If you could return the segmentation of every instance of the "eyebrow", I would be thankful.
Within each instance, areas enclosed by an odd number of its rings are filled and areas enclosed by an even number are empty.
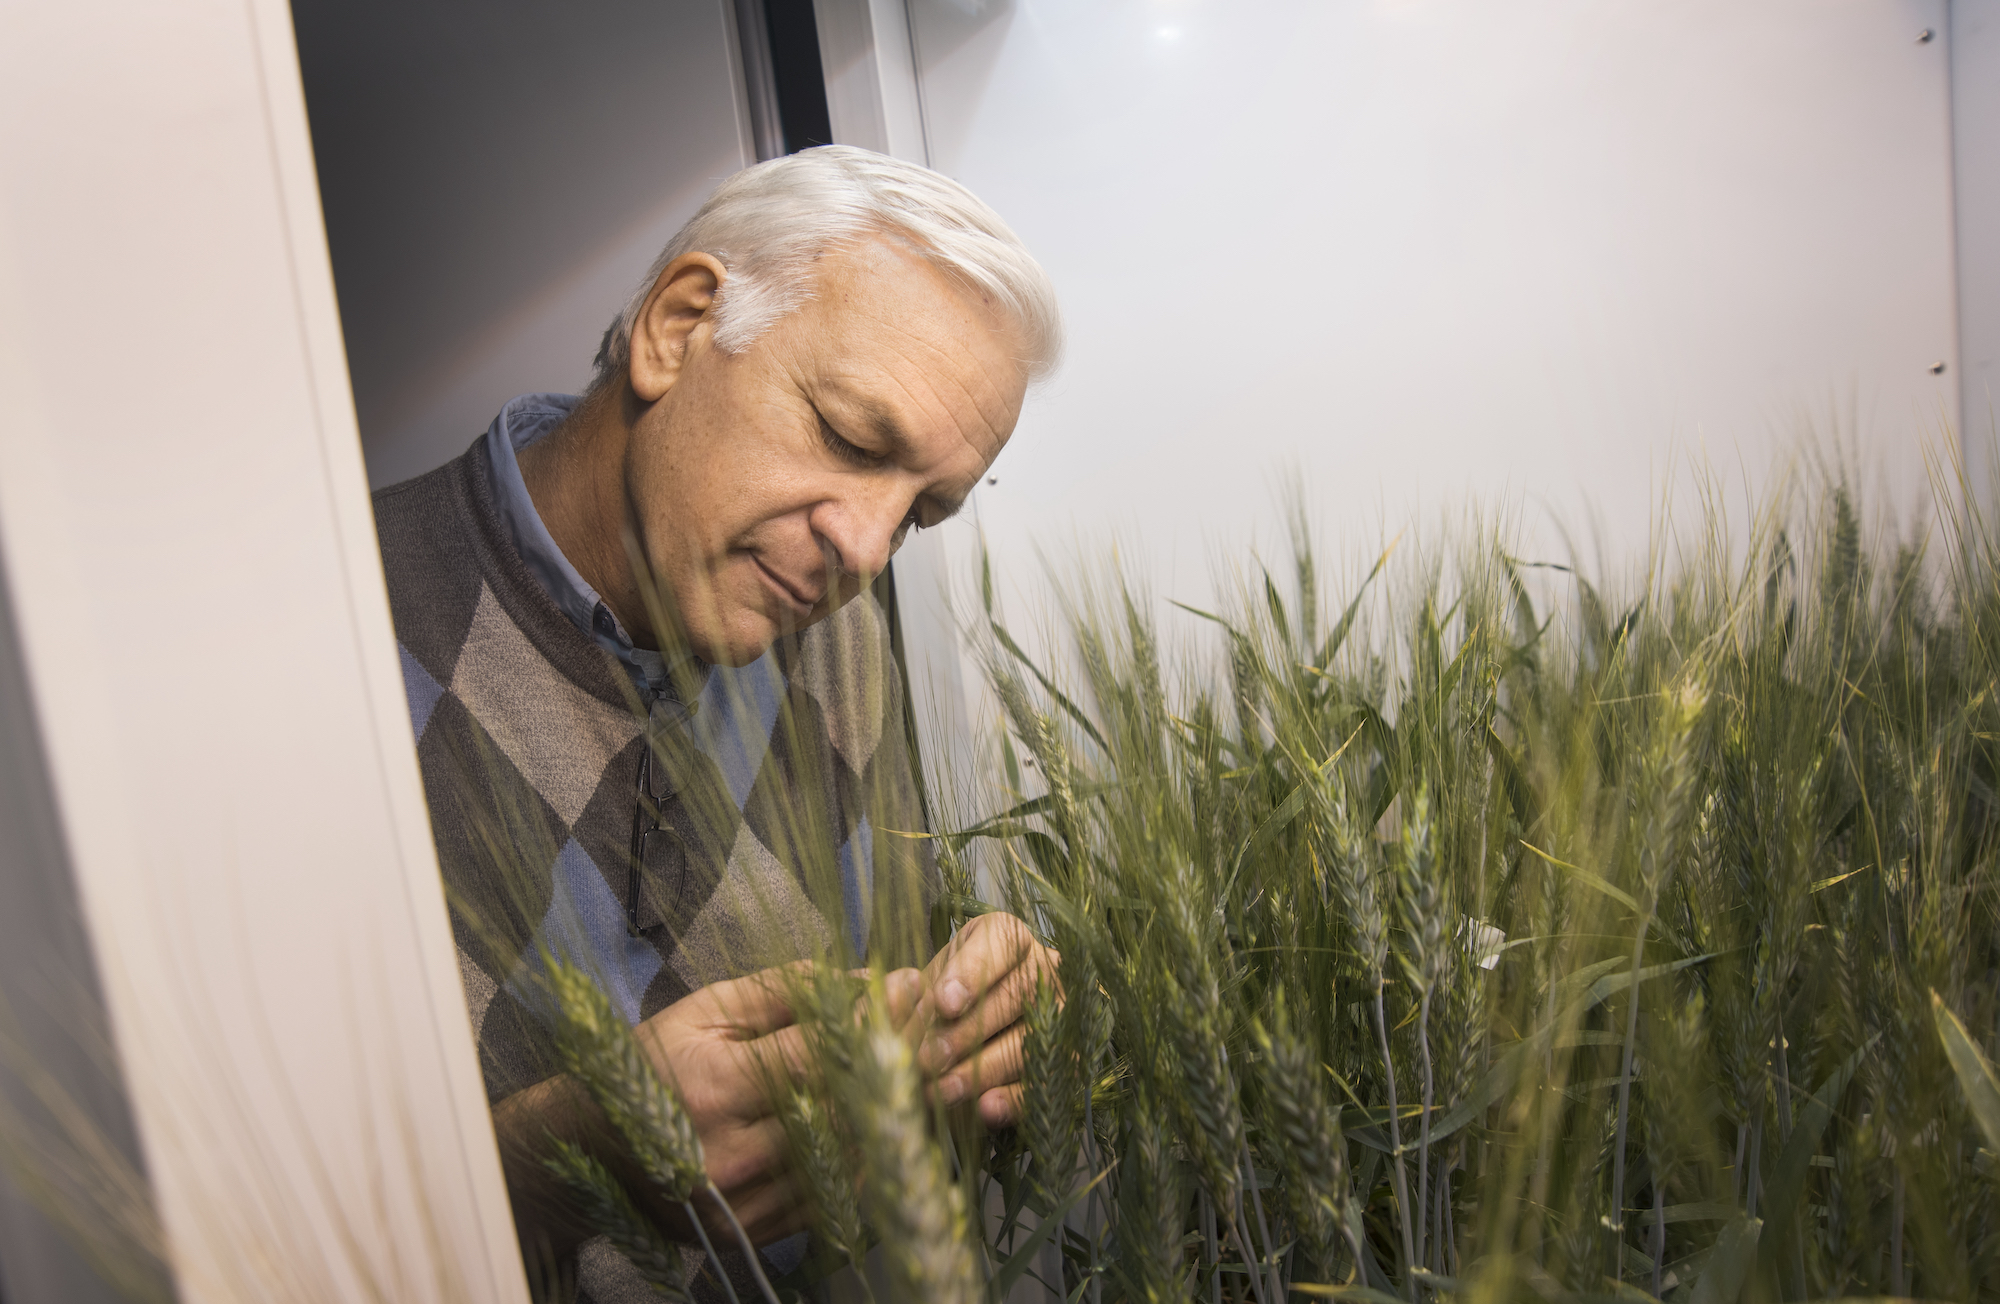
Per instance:
[[[911,442],[905,430],[892,411],[877,401],[869,399],[854,399],[854,405],[876,436],[886,442],[899,448],[907,448]]]

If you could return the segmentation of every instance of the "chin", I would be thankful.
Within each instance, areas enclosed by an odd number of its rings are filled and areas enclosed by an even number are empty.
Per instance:
[[[746,612],[737,622],[711,631],[696,650],[703,660],[713,665],[738,668],[751,664],[765,654],[780,634],[779,624],[760,612]]]
[[[768,650],[773,640],[767,636],[760,639],[754,636],[748,636],[741,630],[710,630],[704,631],[689,631],[688,645],[699,659],[710,666],[737,668],[753,663]]]
[[[710,664],[730,668],[740,668],[754,663],[769,650],[770,644],[766,643],[755,647],[730,646],[716,649],[716,655],[705,658]]]

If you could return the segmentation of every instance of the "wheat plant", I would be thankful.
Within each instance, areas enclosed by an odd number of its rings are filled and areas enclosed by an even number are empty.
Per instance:
[[[1028,655],[987,596],[977,632],[1005,727],[995,752],[1006,808],[933,836],[943,872],[935,939],[986,908],[1021,914],[1061,953],[1060,974],[1027,1001],[1021,1126],[979,1136],[930,1106],[884,1006],[829,969],[800,1016],[816,1028],[821,1071],[789,1109],[794,1148],[820,1215],[821,1269],[858,1263],[877,1241],[899,1298],[963,1298],[1039,1287],[1068,1301],[1507,1300],[2000,1299],[2000,1084],[1993,1075],[2000,952],[1994,893],[2000,790],[2000,550],[1976,517],[1947,511],[1929,543],[1868,539],[1854,494],[1840,487],[1731,541],[1720,522],[1617,599],[1570,567],[1520,559],[1494,539],[1469,538],[1452,554],[1385,556],[1337,603],[1324,591],[1302,515],[1285,575],[1258,571],[1228,611],[1185,611],[1170,645],[1147,598],[1109,569],[1067,586],[1049,658]]]
[[[975,1178],[1007,1192],[993,1262],[1039,1219],[1059,1216],[1064,1298],[1666,1299],[1987,1298],[2000,1296],[1991,1058],[1996,1025],[1995,831],[2000,555],[1978,519],[1949,512],[1929,543],[1870,545],[1854,494],[1842,487],[1732,544],[1720,524],[1617,601],[1568,566],[1530,565],[1491,539],[1410,564],[1416,579],[1387,594],[1388,558],[1337,604],[1324,593],[1301,518],[1287,575],[1258,572],[1233,610],[1185,616],[1220,636],[1207,654],[1185,639],[1169,653],[1148,599],[1106,572],[1069,586],[1051,661],[1031,660],[988,603],[982,618],[989,677],[1006,719],[998,759],[1015,804],[938,839],[952,873],[982,855],[1001,904],[1032,920],[1063,954],[1065,1006],[1038,999],[1027,1015],[1028,1118],[1016,1136],[994,1137]],[[1105,1198],[1071,1199],[1099,1171]]]

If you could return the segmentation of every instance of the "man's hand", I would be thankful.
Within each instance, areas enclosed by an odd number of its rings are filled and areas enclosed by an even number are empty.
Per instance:
[[[633,1032],[658,1074],[678,1089],[701,1141],[710,1177],[756,1245],[767,1244],[806,1227],[805,1202],[784,1171],[785,1138],[772,1104],[772,1084],[799,1075],[805,1059],[804,1040],[789,1005],[782,969],[706,986],[643,1021]],[[679,1206],[668,1203],[633,1166],[626,1148],[576,1079],[559,1076],[510,1096],[493,1113],[524,1251],[564,1253],[592,1232],[570,1213],[571,1199],[542,1167],[549,1133],[574,1142],[598,1156],[669,1233],[690,1240],[694,1234]],[[697,1192],[693,1202],[712,1238],[734,1239],[711,1196]],[[915,971],[908,971],[898,985],[904,992],[903,1011],[914,1004]]]
[[[703,1146],[708,1173],[756,1246],[807,1228],[807,1201],[785,1168],[786,1141],[773,1101],[772,1086],[810,1072],[805,1038],[788,1003],[785,971],[776,969],[704,987],[642,1022],[633,1032],[658,1073],[677,1087]],[[1056,954],[1035,941],[1025,924],[1010,915],[989,914],[970,921],[924,971],[899,970],[886,977],[890,1018],[917,1043],[919,1063],[947,1105],[977,1099],[979,1115],[990,1128],[1011,1125],[1019,1115],[1023,1007],[1041,974],[1055,974]],[[591,1232],[569,1212],[570,1198],[541,1166],[551,1132],[598,1155],[670,1234],[693,1238],[682,1211],[664,1200],[632,1164],[626,1148],[576,1080],[558,1076],[518,1093],[497,1105],[494,1117],[524,1250],[566,1252]],[[698,1193],[694,1202],[711,1237],[733,1238],[712,1198]]]
[[[784,1171],[785,1137],[771,1098],[773,1086],[802,1072],[806,1047],[787,1000],[783,970],[770,970],[744,978],[711,984],[660,1011],[633,1031],[658,1073],[677,1087],[702,1143],[709,1175],[755,1244],[762,1245],[806,1228],[805,1200]],[[726,1233],[726,1224],[710,1197],[698,1194],[694,1203],[712,1233]]]
[[[906,1031],[918,1048],[919,1068],[936,1076],[937,1095],[947,1106],[976,1099],[979,1116],[987,1127],[1011,1126],[1020,1116],[1023,1026],[1022,1013],[1039,980],[1055,981],[1058,954],[1037,942],[1026,924],[1014,916],[992,912],[969,921],[923,971],[921,996]]]

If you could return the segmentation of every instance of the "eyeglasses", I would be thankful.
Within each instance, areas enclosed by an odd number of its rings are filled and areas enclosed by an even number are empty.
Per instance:
[[[639,907],[649,839],[662,837],[681,850],[683,869],[676,877],[675,897],[669,908],[677,907],[681,888],[684,884],[686,843],[681,835],[661,818],[663,805],[676,794],[664,767],[655,761],[654,723],[650,721],[642,739],[636,779],[635,803],[632,826],[626,919],[629,936],[640,936]]]

